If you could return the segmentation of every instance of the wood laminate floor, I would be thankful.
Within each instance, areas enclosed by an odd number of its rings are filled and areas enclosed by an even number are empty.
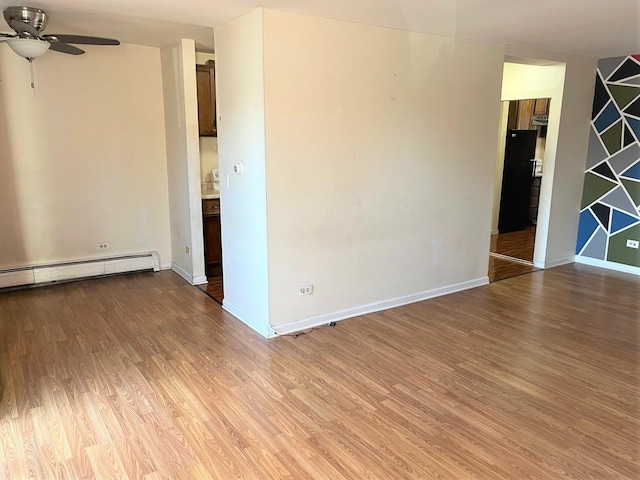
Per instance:
[[[492,235],[490,243],[489,270],[488,274],[490,282],[493,282],[536,271],[538,270],[532,263],[533,259],[536,228],[533,226],[521,231]],[[522,262],[522,261],[530,263],[528,264]]]
[[[531,226],[524,230],[515,232],[492,235],[490,245],[490,252],[512,257],[531,262],[533,261],[534,248],[535,242],[536,226]]]
[[[583,266],[566,266],[505,280],[495,284],[349,320],[302,335],[265,340],[221,309],[219,305],[170,271],[122,276],[0,294],[0,371],[5,392],[0,405],[0,478],[115,478],[378,479],[640,479],[640,321],[639,278]]]
[[[198,285],[197,287],[211,297],[220,304],[222,304],[224,298],[223,279],[222,275],[215,277],[209,277],[207,284]]]

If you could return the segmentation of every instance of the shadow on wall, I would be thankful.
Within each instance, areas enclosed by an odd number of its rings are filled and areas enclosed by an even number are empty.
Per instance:
[[[14,164],[14,151],[9,132],[9,123],[12,117],[8,109],[8,97],[11,93],[9,83],[5,82],[8,68],[0,68],[3,73],[0,77],[0,217],[2,224],[0,231],[0,269],[22,264],[26,259],[19,199],[17,189],[17,181]],[[3,62],[2,51],[0,53],[0,66]]]
[[[13,164],[14,158],[9,135],[8,123],[11,119],[7,107],[8,84],[2,80],[6,73],[0,77],[0,217],[2,224],[0,231],[0,268],[19,264],[24,261],[25,255],[22,224],[21,220],[14,168]],[[4,366],[9,364],[7,357],[8,347],[7,329],[6,322],[0,321],[0,403],[5,389],[5,381],[6,377],[3,373]],[[0,68],[0,72],[7,72],[7,69]],[[0,53],[0,65],[3,57]]]

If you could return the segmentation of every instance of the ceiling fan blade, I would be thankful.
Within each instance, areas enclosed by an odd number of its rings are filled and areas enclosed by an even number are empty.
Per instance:
[[[10,23],[10,27],[15,30],[19,34],[27,34],[35,38],[39,38],[39,33],[37,29],[30,25],[24,22],[14,19]]]
[[[0,37],[11,38],[15,38],[16,36],[17,35],[13,35],[4,33],[0,33]]]
[[[59,42],[50,42],[50,50],[58,51],[59,52],[74,55],[80,55],[85,53],[85,51],[78,48],[74,46]]]
[[[57,42],[78,44],[91,45],[121,45],[118,40],[106,38],[98,37],[75,35],[59,34],[51,34],[42,36],[53,44]]]

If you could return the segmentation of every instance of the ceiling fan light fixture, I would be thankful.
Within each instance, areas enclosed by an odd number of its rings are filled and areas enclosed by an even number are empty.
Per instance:
[[[50,48],[50,43],[46,41],[29,38],[11,38],[6,40],[6,42],[15,53],[26,59],[33,59],[41,56]]]

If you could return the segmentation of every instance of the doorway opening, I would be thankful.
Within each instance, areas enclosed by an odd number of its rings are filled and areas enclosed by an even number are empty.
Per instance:
[[[565,81],[566,63],[549,60],[516,57],[507,55],[504,64],[501,96],[502,104],[500,119],[493,199],[493,210],[489,262],[489,278],[491,282],[553,266],[554,262],[547,258],[554,253],[549,236],[556,161]],[[510,197],[507,192],[503,201],[503,185],[513,186],[505,172],[511,173],[508,167],[513,167],[513,172],[520,173],[524,190],[517,190],[516,197]],[[505,165],[506,152],[518,152],[522,147],[527,153],[520,152],[525,161],[515,165]],[[516,219],[507,219],[510,213],[515,215]],[[531,129],[535,133],[522,133]],[[529,144],[525,148],[518,144]],[[508,222],[518,223],[515,227]]]
[[[494,222],[490,244],[489,275],[491,282],[538,270],[533,263],[540,191],[544,169],[544,162],[548,122],[551,99],[546,97],[533,99],[521,99],[502,102],[502,112],[500,126],[499,152],[496,168],[496,199],[494,199]]]

